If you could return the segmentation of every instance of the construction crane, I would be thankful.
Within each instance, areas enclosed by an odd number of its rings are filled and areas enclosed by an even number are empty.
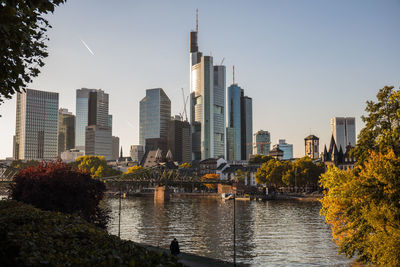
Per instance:
[[[222,65],[225,59],[225,57],[224,57],[221,62],[220,65]]]
[[[185,121],[188,121],[187,110],[187,104],[189,97],[190,96],[185,97],[184,90],[185,89],[181,88],[182,92],[183,102],[183,112],[181,114],[183,115],[181,115],[183,119],[183,117],[184,115]]]

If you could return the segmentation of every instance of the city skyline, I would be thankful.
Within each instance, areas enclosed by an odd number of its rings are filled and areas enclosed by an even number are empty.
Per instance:
[[[400,25],[396,13],[400,3],[388,1],[383,5],[365,1],[326,3],[316,3],[307,9],[294,2],[290,5],[284,3],[262,2],[246,6],[243,2],[232,6],[224,2],[213,5],[209,2],[170,5],[160,2],[157,9],[146,4],[138,5],[132,4],[122,10],[120,19],[114,15],[104,21],[94,18],[108,9],[107,4],[79,3],[71,1],[60,7],[48,18],[53,27],[49,34],[49,56],[40,74],[28,88],[60,93],[60,107],[75,110],[75,90],[82,87],[101,88],[110,93],[110,111],[114,116],[114,135],[119,136],[124,151],[129,151],[129,146],[138,144],[139,99],[146,88],[162,87],[172,100],[172,116],[182,111],[181,86],[189,93],[189,64],[187,60],[189,43],[187,33],[195,27],[195,8],[199,8],[199,41],[206,56],[211,51],[217,64],[224,58],[228,70],[234,64],[237,69],[237,79],[253,99],[253,131],[264,130],[271,132],[271,142],[276,143],[278,139],[286,139],[288,143],[294,144],[294,157],[304,156],[304,137],[312,133],[320,138],[320,151],[325,144],[329,146],[330,134],[329,120],[333,117],[356,117],[356,135],[363,126],[360,118],[365,107],[365,100],[374,99],[377,90],[385,85],[399,86],[400,67],[396,64],[400,58],[398,49],[399,37],[396,32]],[[16,96],[0,105],[0,125],[15,125]],[[12,156],[12,137],[16,128],[10,127],[0,131],[0,158]],[[228,15],[233,11],[243,13],[246,20],[240,23]],[[177,7],[183,18],[177,19],[173,12],[166,12]],[[153,11],[145,23],[140,23],[144,13]],[[93,50],[94,54],[89,53],[81,43],[80,38]],[[109,62],[122,65],[124,69],[110,67]],[[299,18],[313,14],[312,18],[304,19],[297,25]],[[93,31],[99,25],[104,27],[103,31]],[[160,47],[157,38],[162,38],[164,47]],[[69,21],[71,14],[75,14],[76,21]],[[127,55],[127,49],[132,46],[132,55]],[[286,15],[284,19],[279,20],[282,10]],[[227,75],[226,84],[231,84],[231,78]],[[127,14],[133,10],[136,16],[131,17]],[[89,9],[94,11],[84,16]],[[124,37],[129,32],[131,37]]]

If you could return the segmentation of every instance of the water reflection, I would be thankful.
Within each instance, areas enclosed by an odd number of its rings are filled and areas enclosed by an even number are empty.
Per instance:
[[[255,266],[297,266],[312,265],[317,266],[348,265],[349,261],[342,256],[338,256],[336,246],[332,243],[330,230],[319,215],[320,203],[288,202],[246,202],[236,201],[237,233],[237,261]],[[121,238],[167,248],[174,237],[178,239],[182,251],[229,261],[233,261],[233,201],[224,202],[219,200],[203,198],[174,198],[163,203],[156,202],[150,197],[122,199]],[[118,199],[109,199],[107,204],[111,206],[113,219],[109,229],[112,234],[118,234]]]

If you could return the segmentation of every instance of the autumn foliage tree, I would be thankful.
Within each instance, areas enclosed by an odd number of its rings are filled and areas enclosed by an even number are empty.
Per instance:
[[[344,171],[334,167],[329,168],[327,172],[322,175],[321,184],[324,189],[321,214],[325,216],[326,222],[332,225],[332,231],[333,237],[339,248],[339,252],[343,253],[349,257],[357,256],[360,261],[381,266],[400,266],[400,138],[400,91],[396,91],[391,87],[385,87],[377,93],[378,102],[368,101],[366,110],[369,114],[362,119],[366,124],[359,134],[356,146],[351,152],[358,161],[354,171]]]
[[[91,177],[94,178],[99,178],[118,175],[122,173],[121,172],[117,170],[115,170],[108,166],[105,157],[101,156],[90,156],[84,155],[86,156],[82,156],[78,157],[72,165],[76,168],[83,171],[90,173]]]
[[[14,177],[14,183],[11,184],[10,197],[15,200],[30,204],[43,210],[54,211],[71,214],[75,214],[81,217],[87,221],[105,229],[108,221],[108,216],[106,211],[99,206],[100,201],[102,200],[106,189],[104,183],[91,178],[87,172],[74,169],[71,165],[68,165],[61,162],[55,162],[45,163],[43,162],[37,165],[29,167],[22,170]]]
[[[208,180],[214,180],[214,181],[219,179],[219,175],[217,174],[206,174],[201,177],[201,180],[206,182]],[[216,184],[203,184],[208,188],[214,190],[217,188]]]

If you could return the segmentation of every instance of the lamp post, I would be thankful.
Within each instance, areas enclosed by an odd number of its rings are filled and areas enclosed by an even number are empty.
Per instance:
[[[234,191],[233,196],[233,261],[235,267],[236,265],[236,220],[235,216],[236,210],[236,194]]]
[[[122,195],[121,184],[119,190],[120,191],[119,194],[119,211],[118,226],[118,237],[120,237],[120,232],[121,216],[121,200],[122,196],[121,193]]]

